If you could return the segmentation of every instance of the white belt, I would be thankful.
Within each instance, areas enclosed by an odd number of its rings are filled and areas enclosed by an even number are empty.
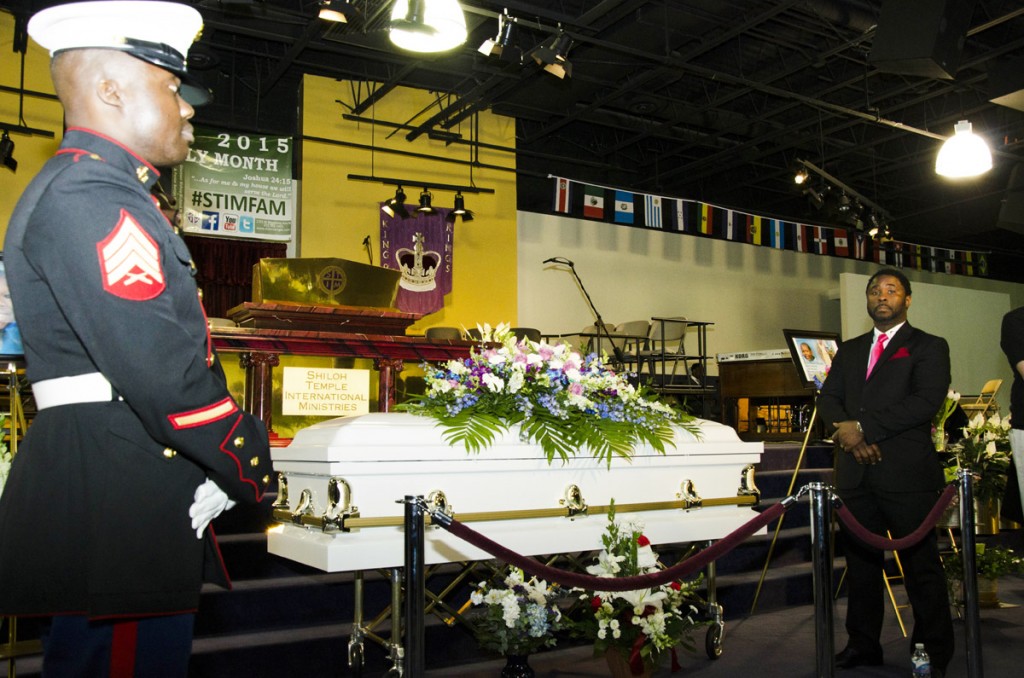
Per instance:
[[[85,374],[73,376],[54,378],[33,383],[31,388],[36,402],[36,407],[38,411],[57,406],[80,403],[103,402],[109,402],[114,400],[114,391],[108,380],[99,371]]]

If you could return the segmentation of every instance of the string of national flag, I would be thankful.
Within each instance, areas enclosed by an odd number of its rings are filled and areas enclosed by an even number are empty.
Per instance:
[[[985,252],[931,247],[888,238],[877,240],[860,230],[800,223],[747,213],[698,201],[639,193],[580,182],[556,176],[554,188],[554,212],[588,219],[701,236],[786,250],[862,260],[895,267],[972,276],[987,276],[988,266]]]

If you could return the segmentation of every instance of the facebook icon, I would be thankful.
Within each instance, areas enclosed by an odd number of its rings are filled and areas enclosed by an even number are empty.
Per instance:
[[[219,230],[219,212],[203,211],[202,229],[205,230],[215,231]]]

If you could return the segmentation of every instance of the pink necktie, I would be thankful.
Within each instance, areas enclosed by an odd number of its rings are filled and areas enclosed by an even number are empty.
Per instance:
[[[888,336],[885,334],[880,334],[873,348],[869,361],[866,376],[870,376],[876,364],[884,351]]]

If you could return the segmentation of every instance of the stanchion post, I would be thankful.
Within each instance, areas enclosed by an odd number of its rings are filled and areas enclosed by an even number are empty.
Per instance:
[[[835,672],[834,627],[832,602],[833,568],[831,559],[832,513],[831,490],[823,482],[808,483],[810,494],[811,539],[816,639],[816,675],[820,678],[833,678]]]
[[[983,678],[983,674],[979,611],[977,591],[975,520],[972,475],[965,469],[960,469],[958,473],[959,487],[959,507],[961,534],[961,552],[963,575],[962,581],[964,604],[965,638],[968,672],[969,678]]]
[[[425,588],[424,557],[424,522],[423,497],[406,495],[404,499],[405,507],[405,623],[406,650],[405,655],[404,674],[412,678],[418,678],[424,675],[424,610]]]

